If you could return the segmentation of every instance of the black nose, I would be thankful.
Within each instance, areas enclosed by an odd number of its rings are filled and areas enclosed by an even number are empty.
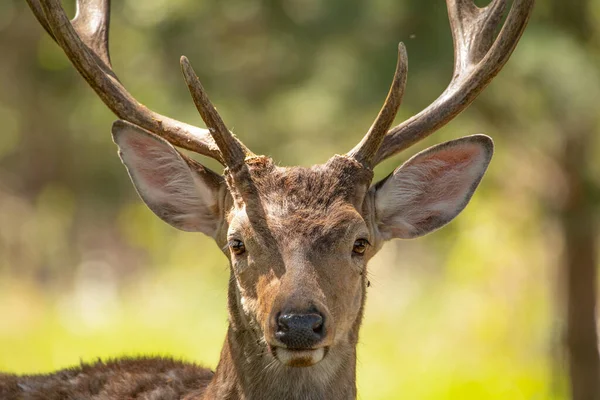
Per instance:
[[[319,313],[309,313],[305,314],[293,313],[280,314],[277,318],[277,330],[274,336],[289,348],[296,350],[304,350],[311,349],[323,339],[325,335],[324,322],[323,316]]]

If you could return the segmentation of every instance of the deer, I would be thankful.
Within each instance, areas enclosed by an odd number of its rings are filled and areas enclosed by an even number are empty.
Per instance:
[[[533,7],[534,0],[514,0],[506,13],[507,0],[493,0],[485,7],[477,7],[472,0],[446,0],[454,47],[454,71],[449,85],[439,97],[417,115],[392,127],[404,94],[407,77],[407,52],[402,42],[398,47],[398,60],[390,89],[376,120],[358,144],[344,155],[334,155],[326,163],[309,167],[280,167],[269,157],[252,153],[228,128],[209,99],[186,56],[181,58],[182,73],[196,107],[207,128],[203,129],[160,115],[141,104],[125,89],[112,68],[109,49],[110,0],[78,0],[76,16],[70,21],[59,0],[26,0],[36,18],[118,120],[112,125],[112,136],[121,159],[141,200],[161,219],[179,230],[200,232],[213,238],[228,260],[231,277],[228,286],[228,328],[216,371],[168,358],[126,358],[87,364],[45,375],[20,376],[0,373],[0,398],[7,399],[356,399],[356,350],[368,286],[367,264],[387,240],[416,238],[445,226],[465,208],[487,169],[493,153],[493,140],[481,133],[438,144],[414,155],[379,182],[373,183],[374,169],[380,162],[404,150],[441,128],[467,107],[505,65],[525,29]],[[225,169],[220,175],[176,148],[184,149],[217,160]]]

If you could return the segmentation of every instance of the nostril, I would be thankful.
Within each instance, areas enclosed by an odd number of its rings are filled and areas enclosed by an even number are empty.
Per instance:
[[[320,315],[316,315],[312,325],[312,331],[318,334],[322,334],[323,332],[323,317]]]
[[[289,330],[289,326],[290,316],[288,315],[281,315],[281,313],[278,313],[276,317],[277,325],[277,332],[288,332]]]

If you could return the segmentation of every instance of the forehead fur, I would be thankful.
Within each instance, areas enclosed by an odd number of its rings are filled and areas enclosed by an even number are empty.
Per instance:
[[[325,164],[308,167],[276,167],[268,157],[258,157],[248,161],[244,167],[237,171],[227,173],[227,181],[237,206],[245,208],[251,223],[260,220],[267,221],[272,229],[274,224],[285,229],[301,230],[309,234],[315,229],[324,233],[332,231],[351,222],[361,220],[359,211],[372,178],[373,173],[349,157],[335,156]]]

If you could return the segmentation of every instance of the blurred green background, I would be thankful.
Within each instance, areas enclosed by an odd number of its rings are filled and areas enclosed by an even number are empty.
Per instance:
[[[370,265],[371,284],[359,348],[358,381],[360,399],[567,399],[563,330],[565,325],[560,261],[565,249],[559,214],[570,187],[562,156],[566,135],[579,135],[586,151],[578,172],[592,190],[600,180],[600,163],[589,154],[598,154],[598,102],[600,91],[600,0],[567,2],[572,10],[561,9],[560,0],[539,1],[527,30],[507,66],[467,111],[425,142],[377,167],[376,174],[380,179],[416,151],[430,145],[464,135],[483,132],[495,138],[496,154],[484,181],[466,210],[445,229],[418,240],[389,242]],[[139,200],[109,138],[113,116],[79,77],[59,47],[45,34],[23,0],[0,1],[0,370],[21,373],[47,372],[102,357],[163,353],[215,367],[226,328],[227,261],[212,241],[203,235],[179,232],[160,221]],[[437,0],[126,0],[113,2],[111,44],[114,69],[136,98],[158,112],[202,126],[179,72],[179,55],[187,55],[230,128],[255,152],[270,155],[283,165],[322,163],[335,153],[347,152],[362,137],[382,105],[395,66],[397,41],[405,41],[409,56],[409,83],[397,123],[422,109],[441,93],[452,74],[452,41],[444,2]],[[64,2],[72,13],[73,1]]]

